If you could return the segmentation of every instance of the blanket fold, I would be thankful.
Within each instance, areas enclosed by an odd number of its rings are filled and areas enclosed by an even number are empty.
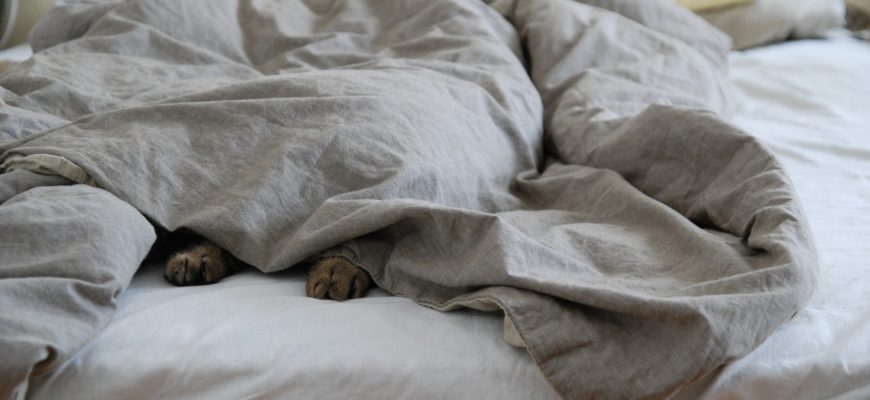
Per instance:
[[[281,271],[318,254],[344,255],[369,271],[380,288],[445,311],[461,307],[505,311],[507,339],[526,348],[555,390],[565,398],[666,398],[690,381],[753,349],[805,304],[815,283],[817,263],[809,230],[787,177],[769,151],[754,138],[728,124],[727,38],[670,1],[554,0],[429,1],[136,0],[88,7],[59,7],[42,20],[32,35],[36,56],[0,74],[0,159],[12,175],[27,169],[26,157],[54,157],[85,172],[87,182],[121,204],[128,204],[163,228],[197,231],[263,272]],[[151,244],[140,219],[129,232],[139,242],[123,251],[125,260],[113,274],[122,290],[143,247]],[[34,301],[0,295],[0,302],[38,308]],[[0,375],[0,381],[18,383],[30,370]],[[13,246],[2,250],[20,257],[37,250]],[[64,320],[49,312],[41,317],[47,325]],[[0,206],[0,215],[16,216],[8,202]],[[89,262],[94,254],[80,254],[75,262]],[[0,359],[9,353],[2,341]]]

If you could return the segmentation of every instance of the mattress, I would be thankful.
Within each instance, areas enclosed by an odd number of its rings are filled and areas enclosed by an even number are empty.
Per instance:
[[[78,356],[53,373],[30,382],[29,399],[155,398],[419,398],[544,399],[557,397],[526,352],[502,341],[503,319],[502,315],[468,310],[440,313],[376,289],[366,298],[340,303],[305,298],[305,271],[289,271],[269,275],[247,270],[212,286],[174,287],[163,281],[161,265],[142,266],[129,289],[121,295],[116,320]],[[756,135],[779,156],[799,191],[815,236],[823,268],[818,290],[806,308],[747,357],[737,360],[682,391],[681,398],[741,398],[774,399],[870,398],[870,289],[865,279],[870,273],[870,111],[870,44],[845,39],[793,42],[731,55],[732,80],[738,97],[733,122]]]

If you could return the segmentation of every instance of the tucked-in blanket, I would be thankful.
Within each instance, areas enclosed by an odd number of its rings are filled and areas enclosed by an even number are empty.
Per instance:
[[[367,270],[383,289],[441,311],[464,307],[505,312],[505,339],[526,348],[555,390],[565,398],[661,398],[757,346],[806,302],[816,279],[817,261],[800,205],[780,165],[756,139],[726,123],[729,92],[724,80],[729,43],[724,36],[669,0],[440,0],[285,1],[281,0],[136,0],[118,3],[56,8],[43,18],[31,36],[36,56],[1,75],[2,206],[0,386],[8,395],[32,376],[67,360],[111,319],[114,301],[155,239],[150,223],[167,230],[190,229],[219,244],[243,261],[265,272],[279,271],[320,255],[343,255]]]

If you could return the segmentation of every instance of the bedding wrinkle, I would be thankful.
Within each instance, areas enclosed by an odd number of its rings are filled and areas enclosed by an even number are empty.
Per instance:
[[[78,309],[68,314],[52,312],[28,333],[58,348],[58,363],[66,362],[104,328],[113,315],[112,297],[125,288],[155,237],[149,221],[169,231],[188,228],[265,273],[292,269],[318,257],[344,257],[368,271],[382,290],[439,311],[464,308],[503,313],[509,319],[493,333],[521,345],[536,364],[551,396],[572,399],[666,398],[689,382],[751,352],[805,304],[816,281],[817,262],[808,226],[792,186],[767,147],[724,120],[731,100],[725,75],[728,44],[722,34],[668,0],[644,1],[503,0],[490,3],[458,0],[427,1],[132,0],[109,5],[57,7],[34,30],[35,59],[3,74],[3,91],[2,161],[29,156],[56,156],[80,168],[97,187],[82,185],[32,189],[0,207],[0,215],[19,226],[21,247],[1,249],[29,261],[54,252],[12,207],[29,198],[50,220],[65,208],[37,196],[55,190],[84,210],[50,233],[67,246],[94,241],[89,253],[68,253],[74,266],[63,285],[101,270],[93,299],[87,286],[56,293]],[[338,364],[313,343],[282,350],[311,362],[309,371],[294,369],[296,378],[317,380],[317,373],[334,373],[337,381],[367,388],[362,376],[344,372],[371,368],[375,397],[415,397],[377,373],[383,364],[353,357],[362,345],[343,330],[312,325],[317,302],[310,307],[265,310],[305,314],[305,324],[347,356]],[[224,336],[197,330],[219,325],[210,315],[202,327],[184,325],[177,341],[192,345],[167,361],[153,355],[145,361],[163,369],[136,382],[159,382],[187,394],[199,385],[201,357]],[[263,329],[249,333],[267,347],[297,333],[278,323],[236,316]],[[10,389],[19,385],[37,361],[21,358],[23,363],[0,376]],[[89,318],[101,323],[60,339],[49,328]],[[0,304],[39,308],[39,301],[0,291]],[[223,353],[215,351],[209,371],[220,377],[232,374]],[[409,357],[390,370],[407,377],[418,363]],[[243,371],[257,361],[233,349]],[[178,316],[195,314],[196,306],[184,301]],[[144,315],[136,319],[144,332],[154,332]],[[69,122],[46,133],[42,128],[59,120]],[[201,294],[213,300],[221,291],[203,288]],[[232,386],[222,381],[199,396]],[[166,361],[188,369],[173,375]],[[6,126],[12,121],[27,121],[20,130]],[[37,172],[60,174],[59,168],[49,166]],[[0,358],[16,350],[2,345]],[[421,387],[419,393],[437,393],[437,388]],[[82,234],[77,225],[97,230]]]
[[[864,398],[870,370],[865,360],[870,349],[860,332],[866,331],[866,318],[863,305],[868,303],[866,284],[854,277],[864,274],[866,254],[866,225],[859,199],[867,187],[855,172],[864,170],[862,157],[816,149],[830,147],[867,148],[865,132],[868,121],[856,98],[861,98],[870,86],[863,72],[868,62],[866,44],[846,39],[801,41],[732,54],[733,77],[741,105],[735,122],[743,128],[756,133],[761,141],[777,155],[783,170],[790,173],[792,185],[806,208],[807,219],[819,252],[821,273],[818,278],[816,291],[805,307],[752,353],[727,365],[708,387],[701,399],[737,397],[745,398],[798,399],[836,398],[841,399]],[[792,97],[802,102],[795,113]],[[770,80],[768,71],[776,71],[776,80]],[[783,238],[771,237],[774,242]]]
[[[136,210],[105,191],[84,185],[40,187],[27,190],[0,205],[0,244],[0,260],[18,260],[12,264],[0,264],[3,310],[15,310],[14,316],[7,312],[0,315],[0,325],[4,364],[0,386],[3,396],[11,395],[31,374],[35,376],[57,368],[85,346],[89,340],[108,324],[115,309],[115,299],[129,282],[154,240],[154,230]],[[43,219],[52,229],[29,229],[30,224],[20,220],[22,215],[38,220]],[[68,259],[61,263],[54,262],[51,255],[69,247]],[[20,346],[15,337],[38,339],[31,345]],[[21,276],[22,269],[28,270],[27,275]],[[52,315],[54,319],[46,319],[44,315]]]

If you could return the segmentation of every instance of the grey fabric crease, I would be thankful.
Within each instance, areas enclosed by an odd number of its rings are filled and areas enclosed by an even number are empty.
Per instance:
[[[806,303],[816,280],[817,262],[809,230],[788,179],[771,153],[749,135],[727,124],[728,88],[724,79],[729,42],[722,34],[668,0],[634,2],[618,0],[376,1],[135,0],[121,3],[55,8],[30,36],[37,55],[0,75],[0,149],[9,175],[29,168],[20,160],[49,154],[66,169],[83,169],[98,188],[76,184],[63,190],[99,191],[102,201],[128,204],[165,229],[188,228],[207,237],[263,272],[281,271],[318,254],[344,255],[368,270],[381,288],[442,311],[463,307],[505,311],[510,342],[524,345],[553,387],[564,398],[663,398],[731,359],[747,354]],[[121,212],[129,229],[127,246],[69,255],[84,264],[112,252],[124,262],[100,264],[120,290],[154,238],[138,220]],[[34,307],[34,299],[3,291],[0,298],[3,309]],[[7,202],[0,206],[0,216],[19,226],[28,219]],[[5,388],[18,386],[30,371],[22,368],[0,376]],[[46,255],[57,249],[6,246],[4,253]],[[39,314],[46,324],[66,324],[75,315]],[[99,308],[101,325],[112,315],[110,308]],[[0,341],[0,359],[7,359],[9,343]],[[45,337],[41,327],[27,334]],[[5,311],[3,318],[25,318]]]

